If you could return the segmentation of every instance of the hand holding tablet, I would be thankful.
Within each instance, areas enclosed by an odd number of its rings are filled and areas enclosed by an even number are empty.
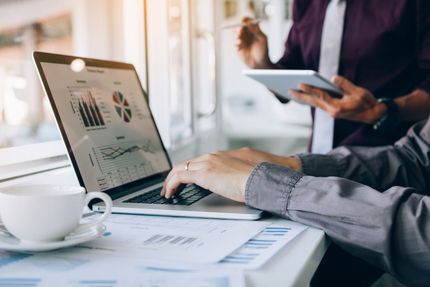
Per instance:
[[[375,124],[386,112],[386,105],[378,101],[376,97],[368,90],[362,87],[357,86],[344,77],[336,76],[333,84],[313,71],[299,70],[246,70],[244,74],[266,85],[268,89],[274,92],[280,100],[292,100],[323,110],[329,114],[334,118],[338,118],[370,124]]]
[[[304,84],[325,90],[332,96],[336,98],[342,97],[342,91],[335,85],[328,80],[324,78],[316,72],[311,70],[291,70],[269,69],[252,69],[248,70],[244,70],[243,74],[265,85],[270,90],[277,94],[284,99],[293,100],[297,101],[288,92],[290,89],[297,90],[300,84]]]

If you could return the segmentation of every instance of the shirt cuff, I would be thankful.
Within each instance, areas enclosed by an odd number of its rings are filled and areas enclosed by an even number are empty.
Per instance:
[[[346,169],[344,161],[335,154],[329,154],[325,155],[317,154],[300,154],[296,156],[300,160],[303,174],[319,177],[335,176],[342,175],[342,170]]]
[[[245,200],[247,205],[258,209],[278,214],[279,215],[285,215],[287,208],[290,195],[296,184],[304,175],[290,169],[269,163],[259,163],[254,169],[248,179],[245,192]]]

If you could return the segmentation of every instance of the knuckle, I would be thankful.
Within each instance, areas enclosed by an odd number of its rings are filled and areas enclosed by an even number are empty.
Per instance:
[[[340,108],[336,107],[332,108],[329,112],[329,113],[332,117],[336,117],[339,116],[341,111]]]
[[[302,86],[301,88],[302,94],[313,94],[313,92],[312,88],[311,88],[307,86]]]
[[[172,186],[173,185],[176,184],[179,180],[179,176],[176,172],[176,174],[174,174],[169,182]]]
[[[173,190],[173,185],[170,181],[166,186],[166,194],[171,194]]]
[[[210,160],[214,160],[218,158],[220,155],[220,154],[216,152],[213,152],[209,154],[209,158]]]
[[[212,169],[212,164],[209,162],[205,163],[204,163],[202,167],[202,170],[206,172],[211,171]]]
[[[203,156],[202,155],[202,160],[205,161],[207,161],[211,159],[211,154],[207,154]]]
[[[358,90],[358,94],[360,98],[364,98],[368,96],[367,95],[370,93],[366,90],[361,88]]]
[[[183,173],[178,173],[177,178],[177,182],[179,183],[184,180],[185,174]]]

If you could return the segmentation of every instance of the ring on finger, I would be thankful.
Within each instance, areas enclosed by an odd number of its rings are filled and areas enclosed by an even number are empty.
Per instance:
[[[185,165],[185,170],[188,171],[189,171],[189,169],[190,161],[187,161]]]

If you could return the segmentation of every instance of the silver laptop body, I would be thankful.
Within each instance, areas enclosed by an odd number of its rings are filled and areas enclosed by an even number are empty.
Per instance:
[[[162,141],[148,104],[146,96],[133,65],[125,63],[38,52],[34,52],[34,58],[40,78],[51,105],[71,162],[80,184],[89,191],[101,191],[110,195],[114,203],[113,212],[119,213],[230,219],[255,220],[261,217],[262,212],[244,205],[224,198],[194,185],[188,185],[175,199],[167,200],[159,196],[162,184],[172,167],[170,159]],[[104,211],[104,206],[100,203],[93,203],[92,208],[96,211]]]

